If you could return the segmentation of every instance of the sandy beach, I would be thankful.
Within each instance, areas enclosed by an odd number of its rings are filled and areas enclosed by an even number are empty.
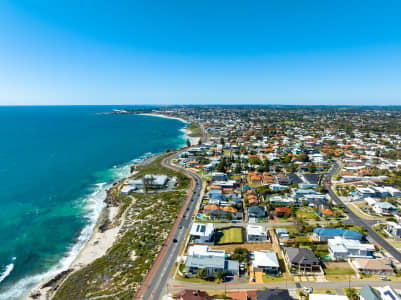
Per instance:
[[[111,247],[118,236],[119,231],[123,223],[122,221],[118,225],[103,232],[99,231],[99,226],[96,226],[93,232],[91,237],[82,249],[67,270],[72,270],[71,273],[87,265],[96,259],[104,255],[109,248]],[[25,296],[25,299],[33,299],[44,300],[49,299],[47,294],[51,289],[51,287],[42,288],[43,285],[49,282],[57,276],[50,278],[42,282],[33,289],[30,293]],[[119,210],[119,207],[106,207],[102,213],[103,214],[107,212],[108,218],[110,222],[113,222]],[[123,214],[120,219],[123,220],[125,216]],[[33,297],[31,296],[36,295]]]
[[[185,123],[189,124],[189,122],[183,119],[178,117],[174,117],[166,115],[153,113],[141,113],[137,115],[140,115],[151,116],[164,118],[168,119],[172,119],[179,120]]]
[[[120,207],[106,207],[103,208],[98,220],[98,223],[94,229],[90,238],[85,244],[77,256],[69,266],[67,269],[70,274],[91,263],[96,259],[105,255],[107,250],[111,247],[118,237],[120,229],[124,223],[127,209],[124,212],[119,219],[115,219],[119,212]],[[56,279],[58,275],[66,270],[58,272],[60,273],[41,282],[28,293],[25,295],[24,299],[30,300],[34,299],[41,300],[46,300],[51,298],[50,292],[53,287],[42,287],[46,284]],[[102,217],[104,221],[107,218],[110,223],[115,225],[102,232],[99,227],[100,226],[99,222]],[[133,176],[138,172],[132,172],[128,177],[118,182],[119,185],[123,185],[127,181],[129,177]]]
[[[177,117],[173,117],[161,114],[151,113],[142,113],[138,115],[152,116],[169,119],[172,119],[179,120],[187,124],[191,124],[189,122],[181,118]],[[198,145],[198,143],[200,139],[200,137],[192,137],[189,135],[191,132],[191,131],[185,128],[180,131],[184,132],[185,138],[190,140],[192,146],[193,145]]]

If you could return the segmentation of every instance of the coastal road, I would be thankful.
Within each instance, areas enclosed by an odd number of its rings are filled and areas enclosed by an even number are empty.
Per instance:
[[[171,164],[171,161],[177,158],[177,154],[165,159],[163,163],[165,166],[185,174],[193,179],[194,185],[190,199],[184,205],[181,211],[182,213],[177,217],[178,227],[172,230],[173,240],[169,239],[165,242],[164,247],[168,247],[164,255],[158,263],[156,270],[151,276],[148,283],[144,284],[147,286],[142,286],[143,291],[140,296],[140,299],[147,299],[158,300],[162,298],[162,296],[168,293],[167,284],[173,268],[182,246],[183,246],[186,234],[189,230],[192,223],[192,216],[197,206],[201,193],[203,181],[201,177],[197,174],[175,166]],[[201,127],[203,135],[202,140],[207,141],[207,135],[202,127]],[[138,300],[138,297],[133,298]]]
[[[401,253],[390,244],[372,229],[372,225],[376,222],[374,221],[366,220],[361,218],[355,214],[352,210],[348,209],[342,200],[336,195],[332,189],[331,183],[331,179],[333,175],[337,173],[339,167],[337,163],[334,163],[333,167],[327,175],[325,185],[328,190],[330,196],[336,203],[340,203],[346,208],[346,212],[349,218],[348,223],[350,223],[359,226],[363,226],[367,232],[367,234],[374,242],[378,244],[382,247],[392,256],[401,263]]]

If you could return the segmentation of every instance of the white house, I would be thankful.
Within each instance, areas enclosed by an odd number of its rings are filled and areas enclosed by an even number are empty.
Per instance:
[[[225,251],[223,250],[215,250],[211,249],[206,245],[193,245],[188,248],[188,255],[193,256],[197,256],[216,257],[225,257]]]
[[[267,239],[267,234],[263,226],[253,225],[247,225],[247,240],[251,242],[256,241],[266,241]]]
[[[382,300],[401,300],[401,298],[399,294],[393,289],[389,286],[384,286],[386,287],[378,287],[377,290],[380,294]]]
[[[205,223],[207,224],[201,223],[193,223],[190,231],[190,235],[191,239],[198,243],[207,242],[211,241],[214,233],[215,227],[213,223]]]
[[[376,195],[376,191],[375,190],[371,188],[358,187],[357,186],[356,191],[361,198],[372,197],[374,197]]]
[[[168,178],[166,175],[158,175],[148,174],[144,176],[144,181],[148,181],[148,185],[159,188],[163,187],[167,184]]]
[[[386,215],[393,214],[398,212],[397,208],[395,206],[388,202],[376,202],[373,208],[376,213]]]
[[[333,239],[328,239],[328,250],[333,259],[347,259],[353,257],[367,257],[365,258],[372,257],[371,252],[375,251],[374,245],[370,244],[363,244],[358,240],[353,240],[345,239],[338,236]]]
[[[268,250],[261,250],[259,251],[254,251],[254,259],[252,263],[254,272],[255,271],[261,271],[265,273],[275,275],[280,274],[281,270],[280,269],[280,265],[277,256],[276,252]]]
[[[401,236],[401,225],[394,222],[387,222],[385,229],[384,227],[385,232],[389,234],[392,237],[396,238],[400,238]]]
[[[127,195],[136,190],[135,189],[133,186],[128,185],[124,185],[120,190],[120,194],[123,195]]]
[[[286,186],[278,184],[270,184],[269,187],[272,191],[279,191],[288,189],[288,186]]]
[[[370,206],[374,206],[376,204],[377,200],[374,198],[370,197],[366,197],[365,199],[364,197],[365,202]]]

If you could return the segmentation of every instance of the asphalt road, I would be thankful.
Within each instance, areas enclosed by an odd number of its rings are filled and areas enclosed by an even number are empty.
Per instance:
[[[337,172],[338,168],[337,162],[335,163],[330,171],[327,175],[328,177],[325,184],[328,189],[329,194],[332,199],[337,203],[341,203],[345,208],[346,206],[347,213],[349,217],[348,223],[350,223],[359,226],[363,226],[367,232],[367,234],[374,242],[378,244],[382,247],[391,255],[401,263],[401,253],[391,245],[384,239],[374,231],[371,227],[374,222],[367,220],[365,220],[356,215],[353,211],[348,208],[344,203],[333,191],[331,187],[331,177]]]
[[[347,276],[344,276],[345,281],[336,281],[318,282],[314,281],[298,282],[280,282],[259,284],[251,283],[219,284],[221,285],[197,283],[185,282],[185,283],[172,279],[170,292],[175,293],[184,289],[205,290],[215,290],[218,288],[222,290],[232,291],[239,290],[254,290],[268,288],[273,289],[297,289],[305,287],[316,289],[332,289],[341,290],[348,287],[359,288],[368,285],[375,287],[390,286],[395,289],[401,289],[401,282],[393,281],[377,281],[371,280],[357,281],[347,280]]]
[[[150,284],[146,288],[143,299],[149,300],[147,299],[157,300],[161,299],[163,295],[167,294],[167,283],[177,258],[180,250],[183,245],[186,234],[189,230],[192,223],[192,216],[200,198],[202,186],[202,178],[196,174],[180,168],[176,167],[171,164],[171,161],[177,157],[177,154],[165,160],[165,164],[178,171],[183,172],[193,178],[195,183],[191,199],[186,207],[184,216],[180,221],[179,225],[175,234],[175,238],[177,242],[172,242],[164,247],[168,247],[167,253],[159,265],[158,272],[153,277]],[[207,141],[207,135],[203,128],[201,127],[203,134],[203,141]]]

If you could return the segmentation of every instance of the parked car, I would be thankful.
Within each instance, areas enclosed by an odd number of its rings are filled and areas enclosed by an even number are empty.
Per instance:
[[[380,279],[384,281],[391,281],[391,279],[389,277],[385,276],[381,276]]]

